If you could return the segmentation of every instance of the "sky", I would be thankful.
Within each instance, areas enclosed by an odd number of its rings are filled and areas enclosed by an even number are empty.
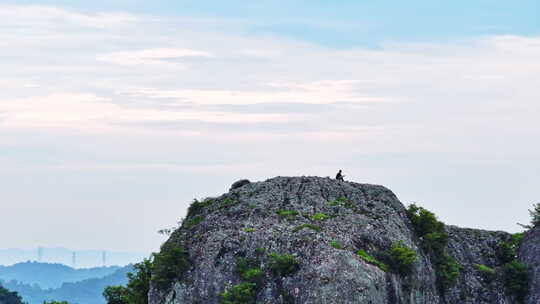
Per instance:
[[[164,0],[26,1],[3,0],[0,5],[0,160],[2,248],[58,247],[146,252],[156,251],[164,240],[156,231],[178,225],[192,200],[227,192],[231,183],[244,177],[256,182],[280,175],[332,176],[342,168],[347,180],[386,185],[406,204],[415,202],[435,212],[444,222],[460,226],[516,232],[529,220],[528,209],[539,200],[540,160],[540,90],[540,2],[536,1],[322,1],[168,1]]]

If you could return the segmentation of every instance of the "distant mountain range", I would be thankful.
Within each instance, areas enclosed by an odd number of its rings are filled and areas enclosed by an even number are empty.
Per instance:
[[[139,252],[124,252],[97,250],[75,250],[64,248],[36,248],[34,249],[0,249],[0,265],[11,265],[22,262],[33,261],[45,263],[58,263],[71,266],[77,268],[99,267],[104,266],[103,259],[103,252],[105,252],[105,265],[116,265],[123,266],[139,262],[150,255],[149,253]],[[73,253],[75,253],[75,264],[73,264]]]
[[[20,263],[10,266],[0,266],[0,280],[5,281],[10,281],[14,280],[20,282],[30,285],[38,285],[36,286],[43,289],[58,288],[64,283],[75,282],[93,278],[101,278],[112,274],[122,267],[117,266],[88,268],[84,269],[76,269],[60,264],[55,264],[30,262]]]
[[[115,285],[123,285],[127,284],[127,273],[133,270],[131,266],[120,267],[116,266],[108,267],[102,267],[87,269],[76,269],[60,264],[52,264],[30,262],[26,263],[22,263],[7,267],[0,267],[0,285],[12,291],[17,291],[26,303],[31,304],[41,304],[45,301],[55,300],[62,301],[67,301],[72,304],[104,304],[105,301],[102,295],[103,290],[106,286]]]

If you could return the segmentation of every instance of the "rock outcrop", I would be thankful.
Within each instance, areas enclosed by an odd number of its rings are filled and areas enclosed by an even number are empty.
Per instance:
[[[443,290],[437,286],[435,269],[429,255],[424,251],[408,217],[404,206],[391,191],[382,186],[338,181],[329,178],[311,177],[276,177],[263,182],[243,183],[220,197],[207,199],[191,210],[182,226],[173,233],[167,243],[176,243],[187,250],[191,267],[163,291],[152,285],[149,299],[151,304],[219,303],[221,294],[249,280],[248,276],[238,271],[240,261],[249,261],[251,266],[261,270],[253,296],[257,303],[457,303],[478,303],[495,304],[518,303],[507,294],[500,280],[491,280],[478,270],[478,265],[496,268],[502,264],[497,251],[501,242],[509,241],[511,234],[446,226],[448,237],[448,254],[455,258],[461,266],[459,278],[453,287]],[[389,270],[379,261],[394,244],[400,244],[413,250],[417,256],[408,274]],[[536,244],[524,247],[519,254],[528,265],[535,265],[535,277],[540,279],[540,230],[526,237]],[[291,256],[297,263],[292,271],[278,271],[271,260],[274,255]],[[540,282],[537,278],[533,283],[533,290],[540,290]],[[539,303],[538,296],[533,296],[528,303]],[[252,303],[248,296],[246,302],[232,303]]]
[[[522,262],[529,267],[531,280],[529,287],[529,291],[526,303],[529,304],[536,304],[540,303],[540,227],[532,229],[526,234],[522,244],[519,251],[519,257]]]

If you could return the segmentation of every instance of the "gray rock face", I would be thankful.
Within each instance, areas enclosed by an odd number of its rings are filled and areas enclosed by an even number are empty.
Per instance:
[[[405,208],[391,191],[382,186],[339,181],[317,177],[276,177],[263,182],[247,183],[219,197],[208,200],[198,215],[202,220],[195,225],[186,225],[174,232],[168,242],[181,242],[187,248],[192,264],[192,268],[167,291],[160,291],[152,287],[150,293],[150,304],[219,303],[219,294],[231,287],[244,281],[235,269],[238,256],[255,260],[265,272],[262,286],[257,293],[257,303],[382,303],[484,303],[498,304],[515,303],[504,295],[504,288],[483,278],[476,269],[475,263],[495,267],[500,264],[496,256],[497,243],[510,237],[507,233],[447,227],[449,235],[449,253],[461,263],[462,269],[458,284],[443,294],[436,288],[436,278],[431,261],[420,248],[418,240],[407,217]],[[366,261],[357,254],[357,250],[363,250],[374,257],[397,242],[401,242],[418,253],[411,275],[404,276],[384,270]],[[269,270],[268,253],[293,254],[299,263],[299,269],[290,275],[281,276]],[[279,210],[295,211],[299,214],[284,213]],[[540,248],[535,246],[536,258]]]
[[[519,257],[522,262],[530,268],[531,281],[529,287],[530,289],[526,303],[529,304],[535,304],[540,303],[540,226],[527,232],[524,239],[519,251]]]
[[[505,295],[505,289],[502,285],[499,280],[488,280],[477,270],[477,265],[483,265],[493,268],[499,267],[502,263],[497,256],[497,251],[501,242],[509,241],[511,234],[499,231],[487,231],[475,229],[461,228],[453,226],[447,226],[446,229],[449,235],[449,242],[448,247],[450,255],[457,259],[461,266],[460,275],[456,285],[446,292],[445,291],[444,297],[447,303],[483,303],[487,304],[496,303],[514,303],[510,298]]]
[[[252,183],[247,179],[242,179],[237,181],[232,184],[230,189],[228,190],[231,191],[235,189],[239,188],[243,186]]]

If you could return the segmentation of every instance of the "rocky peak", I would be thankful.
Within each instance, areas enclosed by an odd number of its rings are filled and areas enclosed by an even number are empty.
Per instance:
[[[459,277],[454,285],[442,291],[438,284],[433,255],[426,251],[407,215],[407,210],[392,192],[383,186],[340,181],[318,177],[277,177],[261,182],[241,181],[232,186],[229,192],[218,197],[196,202],[192,205],[182,226],[174,232],[163,247],[180,246],[185,249],[191,265],[184,272],[173,279],[167,288],[151,287],[150,304],[209,303],[505,303],[517,303],[515,299],[507,294],[499,281],[486,279],[485,273],[478,270],[479,265],[496,268],[502,264],[497,253],[499,243],[510,240],[510,234],[448,226],[444,228],[448,241],[444,252],[456,259],[460,266]]]

